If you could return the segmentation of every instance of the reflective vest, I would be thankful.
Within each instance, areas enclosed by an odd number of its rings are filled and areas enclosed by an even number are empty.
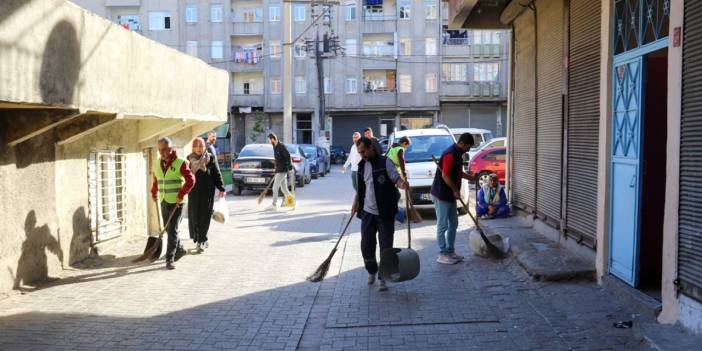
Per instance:
[[[164,174],[161,167],[160,160],[156,163],[154,171],[158,184],[159,198],[160,201],[164,201],[168,203],[175,204],[177,201],[178,194],[181,190],[185,182],[184,178],[180,173],[180,168],[185,161],[180,158],[176,158]],[[187,197],[184,197],[183,202],[187,202]]]
[[[403,150],[402,146],[397,146],[388,150],[386,154],[386,157],[390,159],[397,169],[398,173],[398,174],[402,175],[401,167],[400,166],[400,160],[398,154],[400,150]]]

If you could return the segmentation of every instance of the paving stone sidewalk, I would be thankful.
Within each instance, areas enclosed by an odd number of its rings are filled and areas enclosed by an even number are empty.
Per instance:
[[[427,213],[425,222],[413,228],[413,246],[420,254],[423,272],[413,281],[390,285],[390,291],[382,293],[367,285],[360,252],[359,220],[355,219],[334,258],[328,277],[321,284],[304,281],[329,253],[351,205],[350,180],[335,168],[332,174],[298,190],[298,208],[291,212],[263,212],[255,200],[256,194],[228,198],[233,220],[225,226],[212,225],[211,248],[201,255],[189,255],[178,262],[176,271],[165,271],[163,262],[133,267],[129,259],[143,249],[143,240],[131,242],[102,258],[89,260],[67,271],[62,278],[31,291],[0,300],[0,350],[628,350],[648,350],[648,343],[634,329],[614,329],[613,322],[634,319],[634,325],[653,322],[591,281],[543,282],[532,280],[512,258],[499,262],[473,256],[466,245],[470,219],[461,216],[456,250],[467,257],[462,264],[447,266],[436,264],[435,223]],[[397,226],[396,247],[407,245],[404,225]],[[183,223],[183,237],[187,237],[187,226]]]

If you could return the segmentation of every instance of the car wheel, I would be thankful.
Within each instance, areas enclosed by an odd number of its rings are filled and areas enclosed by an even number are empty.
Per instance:
[[[311,175],[309,173],[305,178],[305,182],[306,184],[310,184],[312,179]]]
[[[327,172],[325,168],[324,170],[323,170],[319,172],[319,176],[324,177],[326,176],[326,172]]]
[[[240,186],[236,185],[232,185],[232,193],[235,195],[241,195],[242,191],[242,188]]]
[[[478,189],[479,191],[481,187],[489,181],[489,177],[491,173],[485,171],[480,173],[476,179],[476,192]]]
[[[296,186],[299,188],[303,188],[305,185],[305,178],[303,174],[296,182]]]

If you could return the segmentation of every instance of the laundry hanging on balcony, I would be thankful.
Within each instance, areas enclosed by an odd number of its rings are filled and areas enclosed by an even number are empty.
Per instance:
[[[236,63],[257,64],[261,58],[260,51],[259,53],[258,48],[242,48],[234,52],[234,60]]]

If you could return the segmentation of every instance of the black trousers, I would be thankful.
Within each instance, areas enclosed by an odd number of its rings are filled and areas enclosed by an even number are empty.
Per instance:
[[[378,263],[376,257],[376,245],[379,243],[380,250],[393,247],[394,233],[394,217],[385,218],[365,212],[362,213],[361,234],[361,249],[365,267],[369,274],[374,274],[378,273]],[[378,278],[381,279],[380,274],[378,274]]]
[[[174,261],[175,254],[177,249],[181,248],[181,245],[179,237],[179,225],[182,219],[182,211],[184,204],[177,207],[173,216],[166,230],[168,235],[167,242],[166,256],[165,254],[166,261]],[[162,219],[165,226],[171,212],[176,205],[162,201],[161,204]]]

